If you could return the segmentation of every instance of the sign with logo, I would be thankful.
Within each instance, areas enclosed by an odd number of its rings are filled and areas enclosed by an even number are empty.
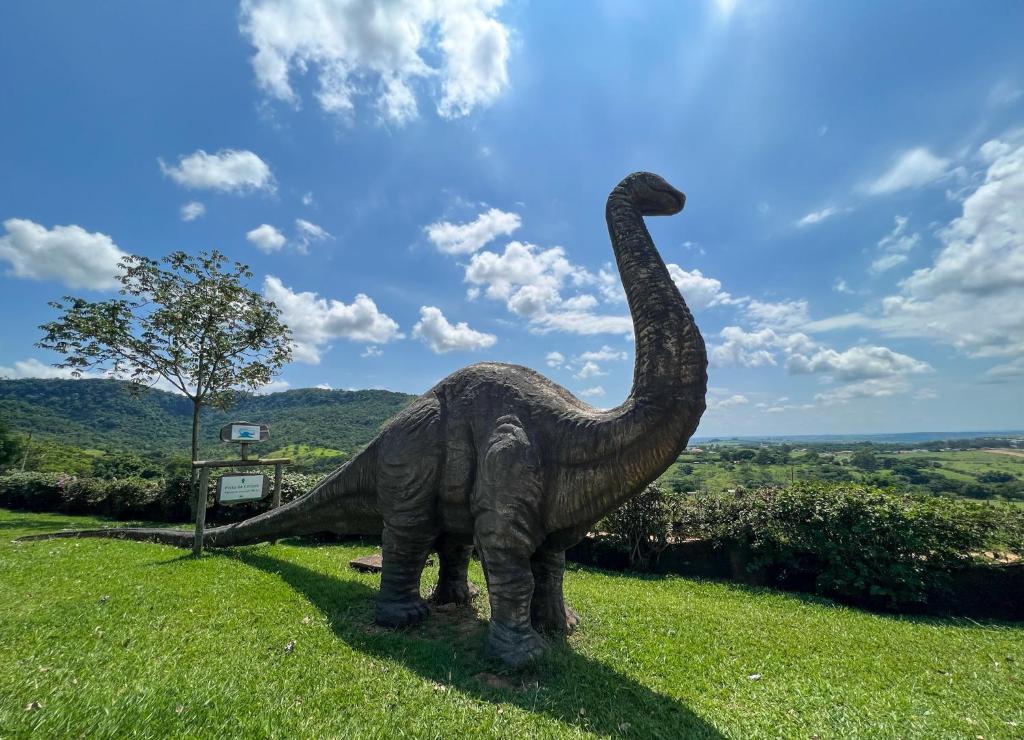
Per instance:
[[[268,487],[268,479],[265,475],[237,474],[225,474],[218,479],[216,495],[217,504],[231,504],[248,502],[262,499],[267,495]]]
[[[265,441],[269,440],[269,429],[267,425],[263,424],[256,424],[248,422],[234,422],[223,427],[220,431],[220,439],[226,442],[251,443]]]

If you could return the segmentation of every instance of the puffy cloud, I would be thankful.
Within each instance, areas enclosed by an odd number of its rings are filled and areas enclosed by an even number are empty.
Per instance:
[[[302,196],[301,201],[304,206],[309,206],[313,205],[314,201],[314,196],[312,191],[308,191]]]
[[[877,247],[883,254],[874,260],[870,268],[872,273],[881,273],[907,261],[907,253],[913,249],[920,241],[919,233],[907,233],[907,227],[908,221],[907,217],[896,215],[895,220],[895,225],[893,230],[879,241]]]
[[[420,319],[413,328],[413,336],[421,339],[436,353],[444,353],[457,350],[468,351],[483,349],[494,345],[496,341],[495,335],[482,332],[471,329],[466,322],[459,322],[454,325],[449,322],[438,307],[424,306],[420,308]]]
[[[566,360],[565,356],[561,353],[557,351],[548,352],[545,358],[546,363],[549,367],[558,368],[564,365]]]
[[[383,352],[380,348],[374,345],[368,345],[365,349],[360,355],[360,357],[365,358],[382,356]]]
[[[578,356],[578,359],[584,361],[595,361],[599,362],[615,360],[627,360],[628,354],[624,351],[617,351],[607,345],[603,345],[600,350],[594,351],[585,351]]]
[[[600,397],[605,395],[606,391],[602,386],[598,385],[579,391],[578,395],[582,397]]]
[[[919,147],[901,153],[886,172],[866,186],[866,190],[869,194],[876,195],[886,194],[910,188],[922,187],[941,178],[948,173],[950,161],[932,154],[927,148]]]
[[[719,366],[738,365],[745,367],[758,367],[777,364],[775,353],[781,351],[788,355],[813,350],[817,345],[807,335],[800,333],[785,334],[766,327],[751,332],[736,326],[727,326],[718,334],[724,341],[712,348],[709,357],[712,363]]]
[[[997,365],[987,370],[982,379],[983,383],[995,384],[1008,383],[1024,380],[1024,357],[1020,357],[1010,362]]]
[[[259,85],[269,95],[296,105],[299,98],[292,86],[292,73],[316,69],[319,89],[315,96],[324,111],[350,115],[360,95],[374,96],[377,109],[384,119],[399,126],[419,115],[413,84],[420,80],[440,80],[437,110],[443,118],[456,118],[493,102],[508,84],[509,31],[494,15],[502,0],[394,0],[386,3],[367,0],[246,0],[242,3],[240,30],[256,50],[251,62]]]
[[[608,374],[601,370],[600,366],[596,363],[592,361],[585,361],[580,368],[574,375],[575,378],[581,380],[593,377],[604,376]]]
[[[825,405],[844,404],[854,400],[870,398],[880,398],[903,394],[910,390],[910,384],[902,377],[894,377],[869,379],[847,385],[815,395],[815,400]]]
[[[295,360],[318,365],[320,354],[332,339],[341,338],[366,344],[382,344],[402,337],[397,323],[379,310],[373,300],[364,294],[358,294],[351,304],[325,299],[312,292],[296,292],[287,287],[276,277],[268,275],[264,281],[263,292],[265,297],[281,309],[283,322],[291,328]]]
[[[963,201],[962,214],[937,234],[943,245],[930,266],[920,268],[900,283],[900,293],[882,298],[880,314],[857,312],[809,323],[806,328],[819,331],[856,327],[873,328],[891,336],[928,338],[953,345],[973,357],[1024,355],[1024,302],[1020,297],[1024,288],[1024,208],[1024,146],[998,140],[981,147],[989,162],[984,179]]]
[[[275,187],[274,178],[268,165],[258,156],[251,151],[243,150],[223,149],[212,155],[201,149],[189,155],[181,155],[177,166],[168,166],[162,159],[158,160],[162,172],[180,185],[194,189],[206,189],[238,193],[260,190],[273,191]]]
[[[807,300],[799,300],[776,302],[765,302],[752,299],[746,306],[747,315],[756,325],[769,327],[779,330],[785,330],[797,328],[809,321]]]
[[[708,400],[708,409],[726,409],[738,406],[749,404],[749,399],[741,394],[734,394],[726,398],[720,399],[712,398]]]
[[[465,270],[465,280],[473,285],[486,286],[485,293],[487,297],[505,301],[509,310],[526,317],[543,314],[549,309],[561,303],[560,290],[567,281],[577,284],[585,283],[589,277],[584,269],[570,263],[561,247],[542,249],[534,245],[514,241],[507,244],[502,254],[487,251],[474,254]]]
[[[853,294],[855,291],[852,290],[847,283],[842,277],[837,277],[833,285],[833,290],[839,293],[846,294]]]
[[[70,368],[60,368],[45,364],[34,358],[15,362],[13,367],[0,366],[0,378],[18,379],[25,378],[70,379],[74,377]],[[80,377],[99,377],[101,376],[86,372]]]
[[[255,390],[255,395],[267,395],[288,390],[291,386],[291,382],[281,379],[283,380],[275,380],[268,383]]]
[[[729,293],[722,290],[722,285],[720,281],[714,278],[704,276],[699,269],[687,271],[675,264],[669,262],[666,266],[673,281],[691,309],[698,310],[719,305],[726,305],[742,303],[746,299],[733,299]]]
[[[910,373],[916,374],[932,371],[931,365],[882,346],[857,346],[841,352],[828,348],[822,348],[810,356],[802,354],[791,355],[788,359],[786,365],[788,371],[795,374],[812,373],[827,373],[840,380],[851,381],[888,377]]]
[[[521,226],[521,217],[517,214],[493,208],[478,215],[475,220],[462,224],[455,224],[445,221],[435,222],[424,228],[428,238],[441,252],[454,255],[474,253],[497,237],[511,234]]]
[[[187,222],[195,220],[201,217],[205,214],[206,210],[205,206],[200,202],[196,201],[192,201],[183,205],[180,210],[180,219]]]
[[[307,254],[310,243],[322,241],[331,238],[331,235],[323,228],[304,219],[299,218],[295,220],[296,238],[296,248],[302,254]]]
[[[268,224],[263,224],[258,227],[246,233],[246,239],[263,252],[269,254],[282,249],[286,242],[285,236],[274,227]]]
[[[76,225],[60,226],[48,229],[29,220],[12,218],[2,222],[7,233],[0,237],[0,260],[10,263],[10,273],[17,277],[38,280],[56,280],[71,288],[102,290],[113,289],[119,285],[116,276],[120,272],[119,263],[127,255],[105,234],[88,232]]]
[[[797,226],[804,227],[816,224],[821,222],[840,212],[837,207],[829,206],[817,211],[810,212],[797,221]]]

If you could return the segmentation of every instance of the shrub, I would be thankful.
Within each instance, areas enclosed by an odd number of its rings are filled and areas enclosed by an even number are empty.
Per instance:
[[[767,488],[734,494],[702,495],[686,499],[679,508],[678,530],[743,550],[749,554],[749,568],[773,571],[777,576],[812,576],[816,592],[878,607],[897,608],[925,602],[930,594],[940,593],[950,585],[952,574],[967,563],[974,554],[999,539],[1012,540],[1022,532],[1020,519],[1008,508],[953,499],[903,494],[864,486],[799,483],[789,488]]]
[[[677,496],[666,492],[656,484],[650,484],[641,493],[601,520],[594,528],[608,534],[616,548],[627,553],[631,567],[645,569],[654,564],[671,539]]]

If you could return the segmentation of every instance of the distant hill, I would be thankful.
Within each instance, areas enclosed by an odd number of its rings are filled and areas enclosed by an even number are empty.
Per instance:
[[[188,454],[192,407],[186,398],[165,391],[146,389],[133,395],[129,382],[99,379],[83,380],[22,379],[0,381],[0,415],[13,429],[81,448],[132,451],[144,455]],[[411,395],[381,390],[342,391],[310,388],[284,391],[265,395],[238,394],[235,404],[227,411],[204,410],[201,421],[202,444],[205,452],[225,451],[217,436],[221,425],[238,420],[270,424],[271,441],[258,447],[260,455],[293,444],[352,453],[370,441],[383,424],[416,398]]]

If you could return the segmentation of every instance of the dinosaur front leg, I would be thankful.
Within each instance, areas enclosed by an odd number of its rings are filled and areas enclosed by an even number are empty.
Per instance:
[[[436,545],[439,558],[439,576],[437,585],[430,600],[436,604],[468,604],[480,591],[468,581],[468,568],[473,548],[472,543],[466,543],[449,535],[442,535]]]
[[[554,634],[567,633],[573,630],[579,623],[579,617],[573,609],[565,604],[563,593],[563,582],[565,558],[564,551],[550,551],[541,549],[531,558],[534,586],[531,608],[531,622],[537,631]]]
[[[421,622],[428,615],[428,606],[420,595],[420,582],[426,559],[432,547],[435,535],[399,531],[386,526],[383,534],[382,553],[383,567],[381,579],[381,587],[375,610],[375,621],[385,627],[400,628]]]

